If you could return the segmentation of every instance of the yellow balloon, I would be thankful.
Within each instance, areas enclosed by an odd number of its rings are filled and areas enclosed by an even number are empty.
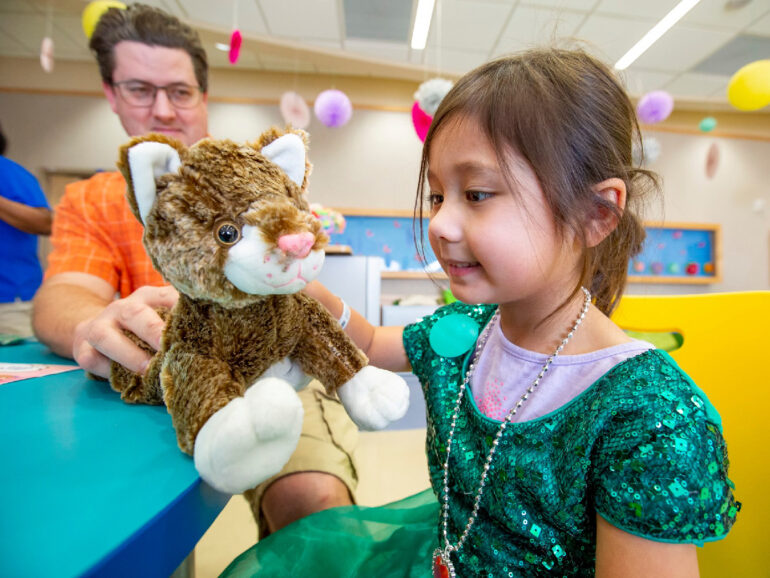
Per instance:
[[[126,5],[116,0],[101,0],[91,2],[86,6],[82,14],[82,23],[83,31],[89,40],[100,18],[109,8],[114,7],[122,9],[126,9]]]
[[[732,77],[727,88],[727,96],[730,103],[739,110],[748,111],[758,110],[770,104],[770,60],[759,60],[741,67]]]

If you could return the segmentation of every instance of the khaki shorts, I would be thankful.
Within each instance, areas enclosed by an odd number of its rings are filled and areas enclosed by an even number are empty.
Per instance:
[[[4,334],[15,335],[23,337],[31,337],[33,334],[31,323],[32,307],[32,301],[17,301],[13,302],[5,303],[0,304],[0,334]]]
[[[348,416],[337,396],[329,396],[319,381],[314,380],[298,394],[303,403],[304,417],[302,432],[296,450],[284,468],[276,475],[244,494],[250,504],[258,526],[260,539],[266,537],[269,532],[260,504],[265,490],[278,479],[293,473],[314,471],[327,473],[336,476],[346,485],[354,503],[358,477],[354,455],[359,436],[357,427]]]

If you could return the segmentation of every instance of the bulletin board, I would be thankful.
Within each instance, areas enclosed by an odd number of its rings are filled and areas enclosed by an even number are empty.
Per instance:
[[[364,212],[352,209],[334,209],[345,216],[345,228],[342,233],[329,235],[331,243],[350,246],[354,255],[379,256],[385,261],[384,277],[402,277],[425,276],[427,264],[429,270],[435,269],[440,272],[436,260],[427,240],[427,231],[428,219],[423,220],[425,239],[424,253],[428,262],[424,263],[415,246],[413,211],[386,211],[378,212],[370,211]]]
[[[722,275],[721,252],[721,230],[718,224],[668,223],[664,226],[648,223],[645,227],[647,235],[642,251],[629,265],[628,276],[629,282],[646,283],[665,283],[706,284],[720,282]]]
[[[669,223],[665,225],[646,223],[647,236],[642,251],[629,265],[629,282],[642,283],[678,283],[707,284],[722,281],[720,226],[715,224]],[[345,230],[341,233],[331,235],[331,243],[349,246],[355,255],[380,256],[385,262],[384,277],[412,277],[425,275],[426,267],[415,247],[414,223],[412,211],[365,211],[353,209],[335,209],[345,216]],[[424,249],[429,272],[440,272],[427,240],[427,229],[428,219],[423,219],[423,225],[426,239]]]

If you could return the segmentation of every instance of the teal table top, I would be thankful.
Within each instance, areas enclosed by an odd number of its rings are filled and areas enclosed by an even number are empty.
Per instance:
[[[183,560],[231,497],[216,491],[200,480],[190,457],[180,452],[166,407],[124,404],[107,383],[88,379],[81,369],[9,383],[0,384],[0,576],[168,576]],[[0,348],[0,362],[62,364],[74,365],[72,361],[57,357],[35,341]]]

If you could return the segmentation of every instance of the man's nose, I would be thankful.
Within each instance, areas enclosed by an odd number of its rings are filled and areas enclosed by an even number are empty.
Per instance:
[[[165,119],[172,118],[176,115],[176,110],[169,99],[166,91],[158,88],[152,108],[154,116]]]

